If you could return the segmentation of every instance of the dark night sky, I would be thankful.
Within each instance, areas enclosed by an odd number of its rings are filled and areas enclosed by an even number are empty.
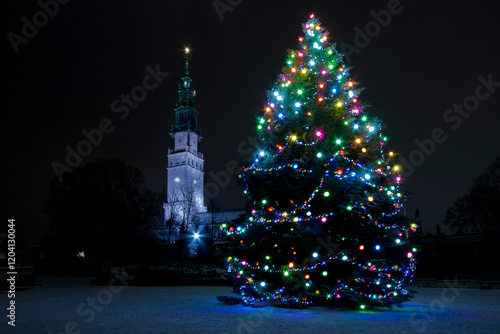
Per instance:
[[[353,44],[356,26],[363,30],[366,24],[374,19],[369,11],[386,9],[389,1],[243,1],[220,19],[211,1],[72,1],[60,7],[58,13],[15,53],[7,37],[9,32],[21,34],[23,15],[30,20],[40,8],[36,1],[9,1],[2,1],[3,62],[5,71],[2,130],[4,194],[8,199],[2,203],[2,220],[16,218],[19,240],[33,242],[45,229],[47,222],[40,210],[46,198],[46,190],[54,173],[51,166],[52,161],[64,162],[66,145],[73,147],[84,138],[81,131],[96,128],[102,118],[110,118],[116,127],[81,163],[88,163],[100,157],[121,158],[144,172],[149,187],[161,192],[165,187],[166,152],[170,144],[169,131],[177,98],[177,84],[183,73],[183,47],[190,46],[192,50],[191,74],[197,89],[196,103],[204,139],[200,150],[205,154],[206,183],[212,181],[209,173],[224,170],[229,161],[249,158],[238,153],[237,146],[254,133],[255,121],[265,103],[265,90],[270,89],[284,62],[287,48],[296,48],[302,25],[313,11],[330,33],[331,40]],[[415,0],[401,2],[402,9],[359,53],[352,56],[352,76],[365,90],[360,98],[372,105],[370,113],[379,116],[387,126],[385,133],[392,138],[390,146],[407,158],[416,147],[414,140],[428,138],[436,127],[444,128],[448,137],[403,184],[403,189],[413,192],[406,209],[410,216],[419,207],[424,228],[433,232],[436,224],[442,221],[445,211],[457,195],[463,194],[473,179],[499,154],[500,134],[500,87],[455,130],[442,120],[446,110],[475,92],[479,75],[500,81],[498,33],[500,26],[494,2],[455,1],[449,4]],[[141,83],[148,65],[154,68],[157,64],[170,75],[122,121],[110,108],[111,102]],[[241,189],[234,183],[222,190],[220,199],[225,209],[243,207],[244,200]]]

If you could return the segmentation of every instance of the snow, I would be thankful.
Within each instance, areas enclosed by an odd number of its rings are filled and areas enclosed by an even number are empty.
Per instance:
[[[451,283],[448,288],[417,288],[417,296],[403,308],[370,310],[361,312],[344,309],[329,310],[322,308],[299,310],[278,309],[269,307],[253,308],[220,304],[216,299],[216,295],[232,295],[231,287],[191,286],[143,287],[132,286],[120,287],[97,286],[91,283],[92,278],[41,277],[42,286],[16,293],[16,328],[8,326],[5,315],[0,327],[0,333],[104,333],[108,334],[147,333],[216,333],[221,334],[260,333],[396,333],[400,334],[419,333],[500,333],[500,290],[454,289]],[[5,306],[6,294],[2,299]]]

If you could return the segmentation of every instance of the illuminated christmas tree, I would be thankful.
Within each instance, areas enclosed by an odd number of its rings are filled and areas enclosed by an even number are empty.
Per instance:
[[[328,42],[328,33],[313,15],[303,26],[303,36],[299,38],[299,48],[288,52],[286,63],[275,85],[268,93],[268,100],[257,126],[261,144],[252,165],[244,167],[239,177],[248,197],[249,217],[245,222],[227,226],[227,234],[236,242],[227,261],[229,270],[235,280],[235,289],[244,304],[265,304],[283,307],[308,307],[312,305],[341,305],[362,309],[378,306],[400,305],[412,297],[412,293],[404,289],[404,284],[412,278],[416,262],[414,258],[415,248],[410,245],[408,235],[417,225],[397,224],[406,220],[395,217],[402,208],[405,196],[400,189],[401,177],[394,153],[388,149],[388,138],[382,134],[382,122],[367,113],[367,106],[358,98],[361,90],[353,80],[334,44]],[[220,301],[229,301],[227,297],[220,297]]]

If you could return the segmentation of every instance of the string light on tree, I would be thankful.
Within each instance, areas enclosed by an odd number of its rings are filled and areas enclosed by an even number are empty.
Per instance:
[[[407,237],[414,227],[397,225],[394,218],[400,211],[405,201],[405,195],[400,189],[400,167],[395,162],[395,153],[387,149],[389,139],[382,134],[383,123],[368,112],[368,107],[360,98],[361,89],[353,79],[334,43],[328,41],[328,33],[313,13],[304,25],[298,49],[289,51],[282,72],[267,95],[267,102],[257,123],[257,131],[261,144],[251,165],[243,167],[238,178],[244,188],[250,210],[246,221],[226,226],[225,231],[235,242],[233,253],[227,260],[228,268],[235,278],[236,288],[245,304],[265,303],[285,307],[308,307],[312,305],[346,305],[361,310],[377,306],[399,305],[413,297],[403,286],[413,278],[416,262],[414,252]]]

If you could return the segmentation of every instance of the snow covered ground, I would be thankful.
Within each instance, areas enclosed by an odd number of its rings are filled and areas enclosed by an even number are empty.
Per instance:
[[[500,291],[454,289],[452,284],[447,288],[419,288],[417,297],[400,309],[382,309],[360,312],[349,310],[329,310],[325,309],[293,310],[279,309],[267,307],[258,309],[220,304],[216,299],[217,295],[232,295],[230,287],[114,287],[93,285],[90,278],[74,278],[42,277],[42,286],[16,293],[16,327],[7,326],[6,294],[0,295],[3,312],[0,333],[104,333],[108,334],[147,333],[216,333],[220,334],[261,333],[459,333],[500,333]]]

